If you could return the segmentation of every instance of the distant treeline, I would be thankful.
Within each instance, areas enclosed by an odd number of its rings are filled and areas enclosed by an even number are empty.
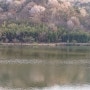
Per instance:
[[[22,24],[17,24],[13,23],[9,24],[4,23],[4,24],[0,26],[0,42],[8,43],[12,42],[13,43],[31,43],[35,42],[42,43],[40,42],[49,43],[55,43],[66,42],[70,43],[68,42],[77,43],[85,43],[90,42],[90,33],[88,32],[87,32],[80,30],[68,30],[64,28],[60,27],[59,26],[57,30],[52,30],[45,25],[41,24],[42,25],[38,25]]]

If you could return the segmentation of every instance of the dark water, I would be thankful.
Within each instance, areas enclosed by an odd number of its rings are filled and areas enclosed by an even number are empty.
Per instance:
[[[90,49],[89,45],[88,47],[82,46],[84,47],[76,46],[78,47],[71,46],[73,47],[57,47],[53,48],[47,47],[31,47],[21,46],[23,47],[17,46],[7,46],[9,47],[4,46],[0,46],[0,85],[1,89],[0,90],[4,90],[4,88],[9,88],[9,90],[10,90],[10,88],[18,90],[17,88],[21,88],[24,89],[26,88],[30,90],[89,90],[90,88],[89,83],[90,85]]]

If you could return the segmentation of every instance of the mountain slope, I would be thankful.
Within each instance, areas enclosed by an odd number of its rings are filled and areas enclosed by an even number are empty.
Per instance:
[[[76,1],[72,0],[70,1],[62,0],[64,1],[58,0],[0,0],[0,42],[29,42],[27,43],[35,42],[75,42],[81,43],[90,42],[90,20],[89,5],[88,5],[88,9],[85,5],[89,4],[89,2]]]
[[[89,17],[89,16],[86,9],[83,8],[78,6],[78,7],[76,6],[75,8],[76,3],[74,1],[75,5],[73,7],[73,4],[65,0],[66,1],[50,0],[1,0],[0,3],[0,22],[3,23],[3,21],[7,20],[24,21],[28,21],[32,23],[44,23],[48,25],[49,27],[51,24],[51,28],[52,26],[54,27],[55,25],[55,27],[59,26],[63,26],[67,28],[71,26],[67,26],[71,24],[71,25],[74,25],[70,27],[74,27],[75,25],[75,28],[79,27],[79,28],[83,27],[83,24],[82,23],[85,19],[85,17],[87,22],[87,17]],[[71,19],[74,17],[74,20]],[[84,28],[88,29],[87,27]],[[90,1],[90,0],[89,0],[86,2]],[[69,0],[72,1],[74,0]]]

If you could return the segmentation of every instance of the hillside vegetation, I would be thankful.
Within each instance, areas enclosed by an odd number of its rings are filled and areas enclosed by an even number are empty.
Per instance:
[[[27,43],[38,42],[43,42],[47,43],[52,42],[74,42],[83,43],[90,42],[90,18],[89,2],[88,3],[86,2],[81,3],[80,0],[78,1],[80,2],[75,2],[72,0],[73,2],[64,1],[58,0],[0,0],[0,42],[23,42]],[[89,6],[86,6],[87,5]]]

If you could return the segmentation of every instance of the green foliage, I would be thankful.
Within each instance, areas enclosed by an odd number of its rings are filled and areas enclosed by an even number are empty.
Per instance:
[[[71,42],[74,43],[78,42],[79,43],[83,43],[90,42],[90,36],[89,32],[81,31],[82,30],[74,31],[67,30],[61,27],[58,28],[58,30],[49,30],[49,28],[45,25],[39,24],[41,25],[37,25],[33,26],[35,25],[25,24],[18,24],[14,23],[8,24],[5,22],[4,23],[1,27],[0,25],[0,41],[3,42],[19,42],[26,43],[41,42],[49,43],[56,42],[54,43],[61,42],[69,42],[67,43]]]
[[[80,43],[85,43],[89,41],[90,39],[90,34],[89,36],[88,32],[84,32],[76,31],[74,32],[69,32],[63,35],[62,38],[62,42],[68,42],[66,41],[73,42],[74,41]]]

